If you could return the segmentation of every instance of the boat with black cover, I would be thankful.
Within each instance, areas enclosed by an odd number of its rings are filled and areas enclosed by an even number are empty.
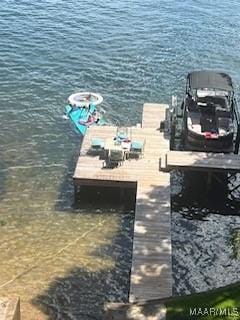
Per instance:
[[[183,119],[182,126],[182,134],[184,149],[188,150],[212,152],[220,152],[227,153],[236,151],[235,142],[239,137],[239,110],[234,95],[233,83],[231,77],[225,73],[209,71],[195,71],[187,74],[186,93],[181,106]]]

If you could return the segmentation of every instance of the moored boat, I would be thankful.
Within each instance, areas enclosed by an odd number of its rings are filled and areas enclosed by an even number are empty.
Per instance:
[[[181,107],[176,108],[181,110],[175,110],[172,123],[172,134],[175,138],[176,132],[176,122],[181,122],[181,139],[184,150],[215,152],[228,153],[233,152],[238,153],[240,136],[240,120],[239,111],[234,94],[234,90],[231,77],[225,73],[209,71],[195,71],[187,74],[186,91]]]

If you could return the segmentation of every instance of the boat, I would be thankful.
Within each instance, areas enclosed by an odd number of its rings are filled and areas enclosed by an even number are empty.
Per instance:
[[[88,92],[78,92],[80,93],[75,93],[69,96],[68,103],[65,107],[65,112],[67,116],[72,122],[79,133],[84,136],[86,133],[89,126],[96,125],[105,125],[106,121],[103,113],[98,111],[96,106],[102,103],[103,99],[101,95],[96,93]]]
[[[186,78],[186,87],[183,99],[179,105],[176,96],[172,96],[172,104],[167,112],[164,127],[165,132],[169,135],[170,141],[170,150],[187,151],[193,152],[193,158],[197,159],[198,155],[196,152],[211,153],[214,159],[216,153],[216,162],[219,159],[224,159],[226,154],[239,154],[240,136],[240,113],[235,96],[233,82],[230,76],[226,73],[207,70],[189,72]],[[194,166],[191,168],[186,165],[189,170],[183,170],[182,175],[184,182],[184,188],[183,192],[190,191],[192,200],[194,193],[198,196],[199,192],[208,198],[210,191],[218,197],[220,193],[223,199],[227,199],[229,195],[228,184],[234,180],[237,181],[238,177],[233,174],[229,175],[232,160],[226,160],[226,166],[216,171],[212,169],[211,163],[206,160],[203,167],[199,167],[194,170]],[[204,154],[199,156],[202,160],[209,157]],[[185,193],[189,197],[188,192]]]
[[[184,150],[229,153],[233,152],[238,153],[240,136],[240,120],[239,111],[234,94],[234,90],[231,77],[226,73],[210,71],[193,71],[187,75],[186,88],[185,96],[182,103],[180,112],[176,112],[175,119],[182,116],[182,128],[181,137]],[[174,125],[174,135],[176,135],[176,122]]]

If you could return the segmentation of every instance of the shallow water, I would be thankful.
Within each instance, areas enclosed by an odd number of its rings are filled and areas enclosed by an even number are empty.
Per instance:
[[[44,0],[40,2],[27,1],[3,0],[0,15],[0,69],[1,73],[0,86],[0,228],[1,235],[0,252],[0,295],[19,295],[22,300],[23,319],[99,319],[104,301],[123,301],[127,299],[131,251],[133,214],[119,215],[122,208],[106,208],[99,213],[92,209],[76,210],[72,209],[73,191],[71,178],[80,144],[80,139],[66,120],[62,119],[63,107],[69,94],[79,90],[100,92],[104,98],[103,107],[107,110],[108,122],[116,124],[134,124],[140,120],[143,102],[170,102],[172,94],[183,95],[185,74],[194,69],[212,68],[225,71],[232,75],[239,97],[240,69],[239,1],[233,0],[225,4],[215,0],[205,1],[150,0],[146,3],[139,1],[108,1]],[[229,221],[230,226],[234,224],[236,218],[215,216],[210,219],[208,236],[217,247],[221,233],[215,231],[215,223]],[[187,223],[178,225],[179,216],[176,212],[176,225],[173,229],[174,246],[189,240],[184,235],[184,227],[191,228]],[[188,248],[185,253],[177,249],[173,251],[176,265],[188,258]],[[193,259],[190,265],[189,283],[199,276]],[[186,287],[181,283],[175,287],[177,292],[203,288],[199,285]],[[199,230],[206,225],[196,220],[195,224]],[[212,284],[218,280],[211,271],[208,276],[212,278]],[[190,237],[197,243],[200,238]]]

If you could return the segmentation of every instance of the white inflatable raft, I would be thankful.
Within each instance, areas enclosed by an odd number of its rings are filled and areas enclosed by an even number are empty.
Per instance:
[[[69,104],[74,107],[82,107],[86,106],[87,107],[91,104],[98,105],[103,102],[103,98],[100,94],[89,92],[78,92],[80,93],[75,93],[69,96],[68,101]]]

